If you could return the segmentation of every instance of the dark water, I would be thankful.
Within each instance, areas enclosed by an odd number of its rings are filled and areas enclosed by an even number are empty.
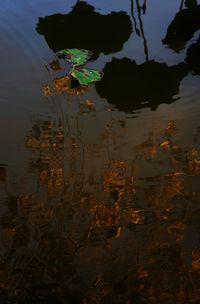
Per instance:
[[[183,1],[173,0],[163,1],[153,0],[141,1],[137,0],[65,1],[42,0],[26,1],[2,0],[0,10],[0,47],[1,69],[0,100],[1,104],[0,119],[1,148],[0,153],[0,225],[1,229],[0,264],[0,304],[45,304],[49,303],[82,304],[183,304],[200,304],[200,146],[200,85],[200,4],[194,0]],[[62,48],[75,48],[89,49],[93,54],[88,66],[104,72],[102,80],[87,87],[70,88],[65,76],[69,68],[62,60],[58,61],[54,53]]]

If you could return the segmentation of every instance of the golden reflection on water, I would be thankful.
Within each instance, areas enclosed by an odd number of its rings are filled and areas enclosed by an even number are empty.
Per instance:
[[[1,288],[8,290],[11,301],[22,301],[31,292],[33,298],[37,296],[36,290],[44,300],[47,296],[49,287],[56,299],[68,299],[70,303],[156,303],[200,303],[199,288],[200,252],[198,240],[190,243],[190,237],[199,226],[198,203],[198,186],[200,173],[199,132],[195,133],[193,147],[182,147],[178,138],[180,132],[174,120],[169,120],[164,130],[149,132],[145,140],[132,149],[132,157],[128,160],[121,158],[113,158],[107,155],[100,167],[96,166],[101,159],[95,146],[83,143],[80,138],[76,114],[69,111],[68,116],[75,131],[71,135],[62,119],[38,120],[33,126],[26,138],[25,147],[32,153],[28,175],[33,185],[31,190],[23,192],[17,197],[7,196],[9,209],[2,218],[2,241],[5,259],[1,266]],[[102,135],[102,144],[111,140],[116,144],[119,140],[114,117],[107,123]],[[58,78],[53,81],[53,87],[57,94],[64,94],[64,101],[70,104],[74,101],[69,99],[66,78]],[[90,115],[96,110],[94,102],[85,98],[83,93],[77,111],[83,115]],[[6,184],[6,167],[0,166],[0,182]],[[92,171],[87,162],[96,164]],[[45,93],[45,97],[52,98],[52,96]],[[125,128],[124,122],[121,127]]]

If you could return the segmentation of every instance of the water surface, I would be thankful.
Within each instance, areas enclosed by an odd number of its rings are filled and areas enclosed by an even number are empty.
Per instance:
[[[0,42],[1,71],[0,100],[1,104],[0,121],[0,137],[2,143],[0,153],[0,195],[1,199],[0,216],[1,237],[0,262],[0,300],[1,304],[50,303],[88,303],[151,304],[200,303],[199,284],[200,258],[199,222],[200,210],[199,205],[200,159],[199,142],[200,138],[199,107],[200,90],[199,83],[200,68],[199,51],[200,7],[197,1],[169,1],[146,0],[146,8],[140,0],[66,1],[37,0],[33,2],[4,0],[1,4],[0,15]],[[68,88],[68,82],[57,82],[69,72],[69,67],[63,60],[57,61],[55,51],[72,47],[89,49],[93,54],[88,66],[103,71],[104,75],[101,81],[86,87]]]

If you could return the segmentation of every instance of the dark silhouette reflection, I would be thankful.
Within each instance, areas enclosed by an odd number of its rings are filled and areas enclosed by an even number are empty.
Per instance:
[[[117,59],[113,58],[111,62],[106,64],[104,71],[104,75],[101,82],[95,84],[98,93],[102,98],[106,98],[108,102],[114,104],[119,110],[127,112],[132,112],[132,111],[147,107],[151,108],[151,110],[155,110],[160,103],[171,103],[178,99],[177,95],[179,91],[179,86],[181,81],[188,73],[186,64],[182,63],[170,67],[165,63],[159,63],[152,60],[139,65],[136,64],[136,62],[126,58],[122,59]]]
[[[188,68],[193,75],[200,75],[200,36],[198,40],[198,41],[190,46],[187,51],[186,62],[188,66]]]
[[[192,8],[196,6],[197,6],[197,0],[185,0],[185,2],[184,3],[187,8]]]
[[[200,29],[200,5],[197,5],[196,1],[191,1],[187,0],[189,1],[185,1],[185,5],[187,8],[182,10],[176,14],[175,18],[174,19],[169,26],[167,32],[166,36],[163,40],[163,43],[167,45],[171,48],[177,52],[181,50],[185,47],[185,45],[192,37],[195,32]]]
[[[54,51],[58,51],[67,48],[84,48],[93,52],[93,58],[97,58],[101,52],[107,54],[119,51],[122,49],[123,45],[130,37],[132,30],[131,22],[129,16],[124,12],[113,12],[107,15],[102,15],[96,12],[95,11],[93,6],[81,1],[75,5],[70,13],[65,15],[61,14],[57,14],[49,16],[43,18],[39,18],[39,22],[36,29],[38,33],[44,36],[50,48]]]
[[[141,16],[141,9],[143,10],[143,14],[145,14],[146,10],[146,1],[144,1],[144,3],[142,7],[141,8],[138,0],[136,0],[136,4],[138,13],[138,17],[140,28],[141,37],[143,38],[144,50],[145,58],[147,62],[149,60],[149,56],[147,40],[145,36],[144,28],[143,26],[143,22]]]
[[[141,9],[144,15],[146,13],[147,5],[147,0],[144,0],[143,5],[142,3]]]

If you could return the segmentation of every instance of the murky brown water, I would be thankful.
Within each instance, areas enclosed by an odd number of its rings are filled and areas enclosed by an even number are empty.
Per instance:
[[[199,37],[200,21],[200,7],[196,1],[169,0],[164,2],[153,0],[141,1],[137,0],[65,1],[36,0],[31,2],[23,0],[15,1],[3,0],[0,9],[0,42],[1,72],[0,99],[1,104],[0,121],[0,195],[1,199],[0,212],[1,241],[0,252],[0,304],[75,304],[177,304],[200,304],[200,192],[199,188],[200,178],[200,85],[200,41]],[[104,71],[104,75],[101,81],[88,87],[70,88],[66,75],[69,67],[61,60],[55,63],[55,52],[62,48],[86,48],[94,53],[87,66]]]

